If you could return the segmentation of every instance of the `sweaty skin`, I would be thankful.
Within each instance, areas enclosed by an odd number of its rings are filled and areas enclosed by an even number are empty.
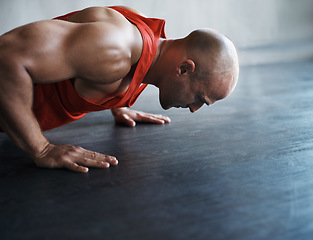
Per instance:
[[[87,172],[89,167],[101,167],[105,168],[118,163],[115,157],[89,151],[79,147],[67,145],[52,145],[44,136],[32,111],[33,84],[56,82],[68,79],[75,79],[75,88],[81,96],[95,103],[101,103],[127,90],[129,83],[129,79],[124,79],[132,67],[139,60],[142,50],[142,40],[139,30],[121,15],[109,8],[89,8],[74,15],[69,21],[49,20],[32,23],[15,29],[5,34],[0,37],[0,126],[13,140],[19,147],[31,156],[38,167],[59,168],[64,167],[74,171]],[[136,121],[144,120],[159,123],[165,123],[171,121],[163,116],[147,114],[122,108],[111,110],[117,122],[123,122],[130,126],[134,126]]]

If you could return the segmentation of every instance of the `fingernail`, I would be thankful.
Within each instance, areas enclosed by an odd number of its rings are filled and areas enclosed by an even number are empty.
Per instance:
[[[110,164],[107,162],[103,162],[101,163],[105,165],[105,167],[110,167]]]

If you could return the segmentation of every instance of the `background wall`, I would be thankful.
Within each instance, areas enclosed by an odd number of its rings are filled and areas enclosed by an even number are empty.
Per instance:
[[[136,8],[151,17],[163,18],[167,20],[166,30],[169,38],[183,37],[195,28],[211,27],[220,30],[233,40],[239,51],[240,60],[241,64],[256,64],[283,61],[290,61],[308,59],[313,59],[313,0],[199,0],[112,0],[1,0],[0,5],[0,34],[1,34],[15,27],[33,21],[51,18],[74,10],[81,9],[89,6],[126,5]]]

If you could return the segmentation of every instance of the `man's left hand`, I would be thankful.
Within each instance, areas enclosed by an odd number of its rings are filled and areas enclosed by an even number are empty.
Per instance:
[[[132,127],[135,127],[137,121],[138,122],[143,122],[161,124],[170,123],[171,119],[165,116],[147,113],[126,108],[118,108],[116,109],[112,109],[111,111],[117,124],[121,124]]]

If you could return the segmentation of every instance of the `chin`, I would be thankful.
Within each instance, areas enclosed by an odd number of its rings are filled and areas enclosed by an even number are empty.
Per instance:
[[[159,102],[162,108],[162,109],[167,110],[169,109],[167,105],[162,101],[162,98],[160,92],[159,93]]]
[[[164,110],[167,110],[173,107],[170,101],[167,100],[167,98],[163,96],[163,98],[161,93],[159,90],[159,102],[161,106]]]
[[[161,107],[165,110],[167,110],[171,108],[170,106],[163,106],[161,103]]]
[[[160,103],[161,107],[165,110],[167,110],[171,108],[172,107],[165,104],[160,101]]]

